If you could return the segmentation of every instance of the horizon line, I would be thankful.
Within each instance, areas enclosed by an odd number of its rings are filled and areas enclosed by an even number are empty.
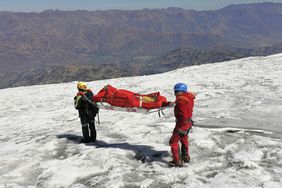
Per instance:
[[[224,6],[220,8],[212,9],[187,9],[180,7],[169,6],[169,7],[150,8],[140,8],[124,9],[120,8],[98,9],[93,10],[87,9],[72,9],[54,8],[49,8],[41,10],[1,10],[0,8],[0,12],[19,13],[42,13],[50,11],[54,11],[70,12],[83,11],[87,12],[104,11],[132,11],[151,10],[155,10],[174,9],[179,9],[187,11],[194,11],[198,12],[207,11],[215,11],[223,9],[230,6],[238,6],[247,5],[266,4],[282,4],[282,3],[278,2],[258,2],[256,3],[247,3],[235,4],[231,4]]]

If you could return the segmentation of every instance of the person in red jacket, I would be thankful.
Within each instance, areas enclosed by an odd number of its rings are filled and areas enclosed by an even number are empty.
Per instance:
[[[176,98],[175,102],[174,113],[176,120],[176,124],[171,137],[169,143],[171,147],[172,156],[173,160],[169,162],[170,167],[171,166],[176,166],[180,167],[183,166],[183,162],[188,163],[190,162],[190,159],[188,143],[188,134],[193,124],[192,118],[193,112],[194,103],[195,95],[187,90],[187,85],[183,83],[179,83],[174,86],[174,91]],[[179,151],[179,144],[178,146],[179,140],[181,143],[181,151]]]
[[[89,89],[87,87],[86,83],[82,82],[78,82],[77,86],[78,92],[76,96],[74,98],[74,105],[76,110],[77,108],[82,126],[82,133],[83,137],[81,140],[82,143],[96,142],[96,138],[95,117],[99,110],[99,109],[92,100],[93,96],[93,92]],[[90,129],[90,133],[89,135],[89,131]]]

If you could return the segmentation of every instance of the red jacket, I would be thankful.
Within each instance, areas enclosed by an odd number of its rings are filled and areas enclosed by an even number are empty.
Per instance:
[[[174,111],[175,116],[176,120],[176,124],[175,128],[178,129],[182,129],[180,130],[185,131],[192,127],[192,123],[189,121],[188,121],[191,117],[192,119],[194,103],[195,96],[193,93],[187,92],[188,93],[183,93],[181,94],[176,96]]]

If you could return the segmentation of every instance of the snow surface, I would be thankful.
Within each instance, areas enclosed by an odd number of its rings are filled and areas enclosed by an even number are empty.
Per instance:
[[[175,100],[172,89],[176,82],[186,82],[189,86],[191,91],[197,93],[194,116],[196,124],[190,134],[190,147],[191,163],[182,168],[168,168],[166,162],[170,160],[170,149],[168,142],[174,127],[174,118],[172,109],[165,111],[165,116],[159,118],[157,114],[142,114],[101,110],[100,116],[101,124],[97,125],[98,137],[97,143],[87,144],[79,144],[78,140],[81,135],[81,127],[77,112],[73,107],[73,98],[76,93],[76,82],[68,83],[13,88],[0,90],[0,140],[1,144],[0,157],[0,188],[35,187],[67,187],[74,188],[97,187],[164,187],[215,188],[219,187],[238,188],[250,187],[277,188],[282,188],[282,133],[281,117],[282,113],[282,53],[273,56],[263,57],[254,57],[220,63],[189,67],[157,75],[114,79],[97,81],[88,83],[95,93],[108,84],[136,92],[147,93],[159,91],[171,101]],[[147,156],[144,163],[140,159],[138,152]]]

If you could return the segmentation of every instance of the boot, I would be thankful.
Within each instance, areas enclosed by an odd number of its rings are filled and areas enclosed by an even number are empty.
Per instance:
[[[89,143],[90,141],[89,134],[88,125],[87,124],[83,124],[82,127],[82,132],[83,138],[81,139],[81,143]]]
[[[176,161],[177,160],[173,160],[169,162],[169,166],[172,167],[183,167],[183,161],[182,160]]]
[[[97,135],[95,125],[94,123],[90,123],[89,125],[90,133],[90,140],[91,142],[95,142],[96,140]]]
[[[184,163],[190,163],[190,156],[183,156],[182,159]]]

